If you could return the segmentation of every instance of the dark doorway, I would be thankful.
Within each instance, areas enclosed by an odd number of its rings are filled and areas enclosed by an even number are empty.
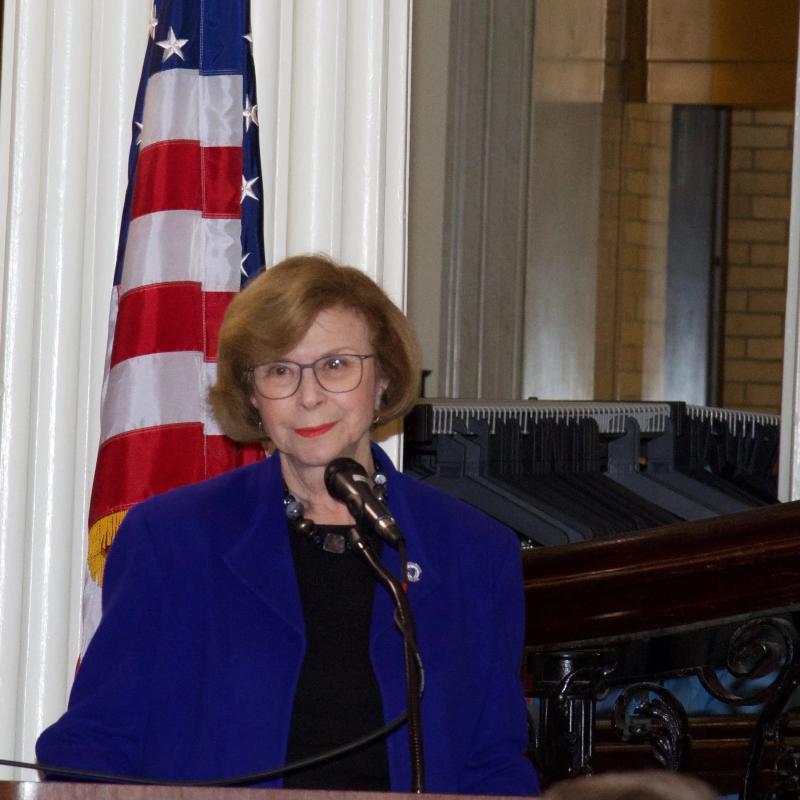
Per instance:
[[[672,109],[672,148],[669,211],[663,392],[665,399],[681,399],[698,405],[715,405],[719,403],[723,311],[730,117],[730,110],[721,107],[678,105]]]

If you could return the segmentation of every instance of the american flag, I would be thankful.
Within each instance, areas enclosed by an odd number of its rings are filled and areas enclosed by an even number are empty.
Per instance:
[[[197,481],[263,456],[260,447],[237,445],[224,437],[207,404],[207,388],[214,382],[218,331],[227,303],[249,276],[263,269],[262,191],[258,142],[258,120],[248,0],[158,0],[152,6],[145,59],[134,114],[128,185],[120,232],[109,325],[109,339],[103,388],[101,434],[89,514],[89,538],[83,617],[84,650],[100,618],[100,597],[106,553],[128,508],[145,498],[183,484]]]

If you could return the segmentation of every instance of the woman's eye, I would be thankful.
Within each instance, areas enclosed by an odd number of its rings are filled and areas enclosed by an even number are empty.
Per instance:
[[[324,363],[324,369],[327,371],[338,371],[347,366],[347,359],[340,356],[336,356],[327,359]]]
[[[284,364],[273,364],[268,366],[266,373],[267,377],[283,377],[291,373],[291,366]]]

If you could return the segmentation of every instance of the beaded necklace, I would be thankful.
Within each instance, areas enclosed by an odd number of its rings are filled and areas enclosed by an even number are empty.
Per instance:
[[[284,509],[291,530],[314,542],[330,553],[341,554],[350,548],[346,533],[337,532],[334,528],[348,529],[353,526],[318,525],[315,521],[304,516],[304,505],[289,492],[288,488],[284,486]],[[372,478],[375,494],[383,504],[387,499],[387,478],[377,467]]]

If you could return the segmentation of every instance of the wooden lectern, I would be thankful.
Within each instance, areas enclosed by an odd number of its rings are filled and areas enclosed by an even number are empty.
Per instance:
[[[226,789],[215,787],[200,788],[192,787],[157,786],[90,783],[52,782],[47,783],[0,781],[0,800],[210,800],[226,793],[237,800],[368,800],[411,800],[419,796],[414,794],[343,791],[325,791],[249,788]],[[461,795],[430,795],[425,796],[431,800],[462,797]]]

